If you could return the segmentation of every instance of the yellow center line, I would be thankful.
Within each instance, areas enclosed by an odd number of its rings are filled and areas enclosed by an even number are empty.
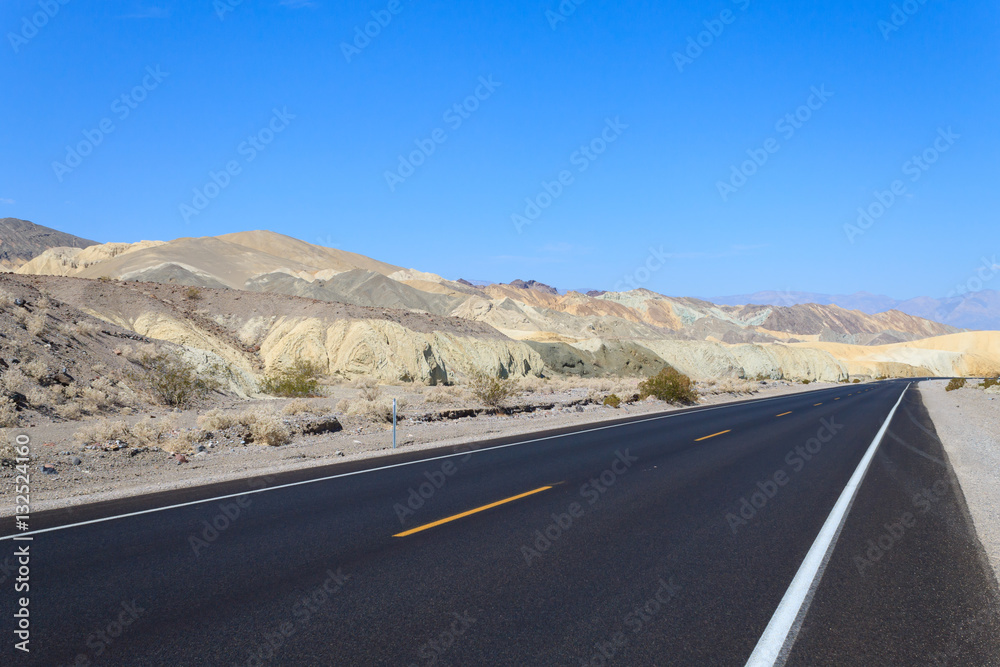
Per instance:
[[[539,493],[554,488],[551,486],[545,486],[540,488],[508,498],[492,503],[445,518],[393,535],[395,537],[404,537],[477,513]]]
[[[731,432],[731,429],[706,436],[696,439],[695,442],[699,442],[702,441]]]
[[[777,415],[776,416],[776,417],[780,417],[785,416],[789,414],[792,414],[792,411],[790,411]]]
[[[840,397],[837,397],[833,400],[840,400]]]
[[[821,401],[820,403],[814,404],[814,407],[819,406],[823,404]]]

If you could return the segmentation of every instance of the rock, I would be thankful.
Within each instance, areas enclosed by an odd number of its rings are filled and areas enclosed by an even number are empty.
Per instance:
[[[174,459],[180,464],[188,463],[188,459],[182,454],[178,453],[174,455]]]
[[[54,475],[59,473],[54,466],[50,464],[44,464],[41,469],[43,474]]]
[[[326,417],[306,422],[302,427],[301,432],[305,435],[318,435],[328,433],[334,433],[343,430],[342,425],[336,417]]]
[[[336,456],[341,457],[345,456],[345,455],[341,450],[337,450],[335,453]]]
[[[72,460],[72,464],[75,465],[80,465],[82,464],[82,460],[78,457],[74,457]]]
[[[200,444],[196,447],[196,451],[199,453],[204,453],[206,450],[206,446],[202,444]]]
[[[199,451],[194,455],[197,459],[197,457],[203,457],[207,456],[207,452],[203,451]]]

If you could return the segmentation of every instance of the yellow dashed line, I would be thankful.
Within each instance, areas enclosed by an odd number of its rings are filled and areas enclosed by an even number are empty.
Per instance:
[[[721,435],[732,432],[731,430],[727,430],[699,438],[694,441],[697,442],[703,441]]]
[[[776,415],[776,417],[780,417],[785,416],[789,414],[792,414],[792,411],[789,411],[784,413]]]
[[[395,537],[403,537],[441,525],[467,516],[493,508],[553,488],[552,486],[546,486],[486,505],[430,523],[393,535]]]
[[[820,403],[814,404],[814,407],[819,406],[823,404],[821,401]]]

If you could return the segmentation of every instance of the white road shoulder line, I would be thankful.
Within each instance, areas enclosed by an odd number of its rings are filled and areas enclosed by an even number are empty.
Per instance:
[[[863,479],[896,411],[901,403],[910,384],[908,383],[875,437],[837,501],[806,556],[747,662],[745,667],[770,667],[784,665],[826,566]]]
[[[16,538],[147,514],[266,492],[400,467],[495,450],[576,435],[648,422],[717,410],[801,396],[839,389],[835,387],[808,392],[787,394],[674,413],[620,423],[500,445],[436,456],[422,459],[315,478],[247,491],[117,515],[0,537],[0,541],[11,540]]]

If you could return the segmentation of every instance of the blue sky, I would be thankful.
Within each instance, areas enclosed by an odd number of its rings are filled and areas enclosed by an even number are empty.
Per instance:
[[[1000,7],[989,1],[777,3],[719,0],[678,3],[569,1],[459,3],[405,0],[352,2],[265,0],[172,1],[6,0],[1,9],[0,69],[7,93],[0,110],[0,216],[20,217],[103,242],[200,236],[263,228],[454,278],[501,280],[534,278],[563,288],[610,288],[624,278],[665,294],[711,296],[767,289],[846,293],[861,289],[901,297],[945,295],[1000,251],[999,124]]]

